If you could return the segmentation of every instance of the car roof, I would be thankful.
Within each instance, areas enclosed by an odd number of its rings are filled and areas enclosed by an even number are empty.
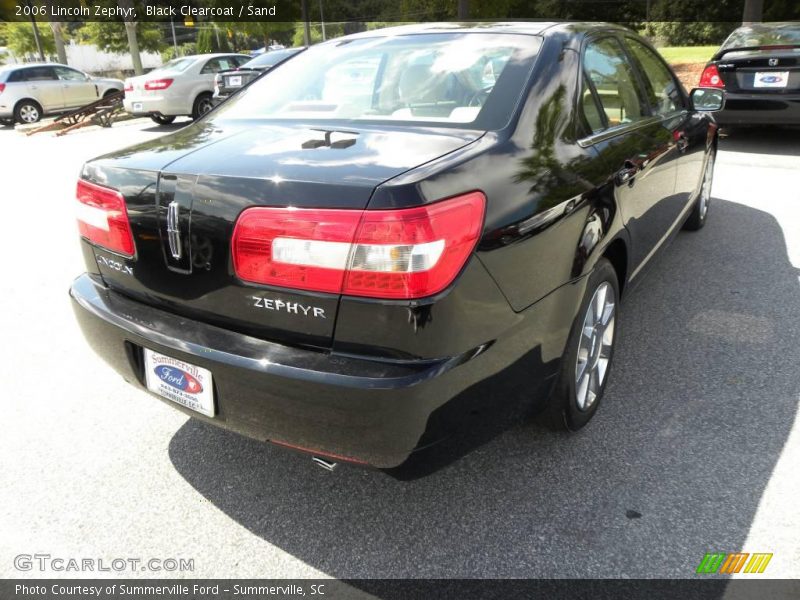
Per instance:
[[[225,53],[213,53],[201,54],[189,55],[181,57],[174,57],[178,59],[184,58],[187,59],[195,59],[195,60],[212,58],[216,57],[237,56],[242,56],[247,57],[247,54],[232,52]]]
[[[557,22],[535,21],[515,21],[511,22],[447,22],[404,25],[372,30],[332,39],[333,42],[344,40],[398,35],[411,35],[429,33],[454,33],[459,32],[482,33],[499,33],[537,35],[542,35],[559,32],[567,32],[578,33],[601,29],[613,29],[623,31],[630,31],[622,26],[608,23],[596,22]]]
[[[78,70],[76,68],[71,66],[60,63],[50,62],[36,62],[32,63],[13,64],[0,66],[0,70],[6,70],[27,68],[34,67],[52,67],[57,66],[70,68]]]

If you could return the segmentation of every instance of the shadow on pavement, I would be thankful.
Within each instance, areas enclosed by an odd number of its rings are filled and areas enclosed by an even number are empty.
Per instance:
[[[343,467],[331,474],[313,466],[309,458],[249,440],[192,420],[187,422],[172,438],[168,452],[177,471],[211,503],[251,532],[315,568],[336,577],[690,577],[706,551],[738,551],[746,538],[761,496],[795,420],[800,384],[797,377],[800,300],[799,272],[788,262],[782,229],[771,214],[716,199],[705,230],[680,234],[622,306],[616,362],[603,405],[592,424],[576,435],[554,434],[528,422],[487,436],[472,432],[479,443],[461,458],[417,480],[405,481],[382,472]]]
[[[800,156],[800,127],[779,127],[759,126],[757,127],[743,127],[728,129],[723,129],[724,135],[720,142],[719,148],[725,151],[780,155],[787,156]]]

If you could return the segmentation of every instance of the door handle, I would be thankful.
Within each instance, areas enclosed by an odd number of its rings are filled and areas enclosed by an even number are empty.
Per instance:
[[[639,170],[639,167],[632,160],[624,160],[623,168],[618,171],[615,176],[615,181],[618,186],[622,186],[626,183],[630,186],[634,184],[635,177]]]

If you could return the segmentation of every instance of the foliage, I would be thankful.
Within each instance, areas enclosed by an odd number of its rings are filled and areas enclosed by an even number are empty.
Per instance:
[[[20,22],[18,23],[4,23],[0,24],[0,35],[5,39],[5,43],[16,55],[35,54],[39,54],[36,43],[31,22]],[[45,54],[51,54],[55,53],[55,46],[52,31],[47,22],[37,22],[40,40]]]
[[[192,42],[189,42],[178,45],[176,53],[175,47],[171,45],[161,51],[162,60],[165,62],[174,58],[192,55],[198,53],[196,44]]]
[[[107,21],[92,21],[84,24],[77,32],[78,38],[83,42],[93,44],[105,51],[119,53],[126,53],[130,51],[125,25],[121,22]],[[136,31],[140,51],[160,52],[165,46],[165,38],[160,25],[156,23],[146,22],[138,22]]]

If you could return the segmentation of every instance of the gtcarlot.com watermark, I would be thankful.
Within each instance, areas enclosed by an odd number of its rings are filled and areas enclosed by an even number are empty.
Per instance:
[[[72,572],[76,573],[95,572],[157,572],[161,573],[194,572],[194,559],[166,557],[162,558],[121,557],[109,558],[71,557],[54,556],[44,553],[34,554],[20,554],[14,557],[14,566],[16,570],[24,572],[36,571],[41,572]]]

